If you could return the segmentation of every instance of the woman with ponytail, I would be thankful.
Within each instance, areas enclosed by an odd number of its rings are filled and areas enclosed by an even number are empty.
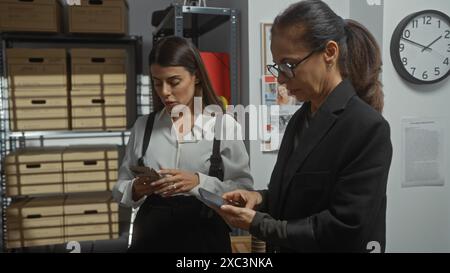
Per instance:
[[[251,234],[267,243],[267,251],[276,252],[369,252],[385,250],[386,189],[392,154],[389,123],[381,116],[383,105],[383,94],[379,77],[382,62],[379,48],[374,38],[365,27],[353,20],[344,20],[333,12],[323,1],[307,0],[293,4],[276,17],[272,27],[271,48],[274,64],[268,66],[268,70],[299,100],[305,102],[302,108],[297,111],[287,126],[268,188],[261,191],[233,191],[224,195],[224,199],[231,199],[245,204],[245,208],[222,206],[219,213],[230,225],[249,230]]]

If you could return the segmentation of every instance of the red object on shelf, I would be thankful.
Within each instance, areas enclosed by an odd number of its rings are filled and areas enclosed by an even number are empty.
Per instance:
[[[222,97],[226,99],[226,104],[230,104],[231,96],[230,70],[230,65],[229,56],[227,53],[209,52],[200,52],[201,57],[203,61],[212,85],[217,95]]]

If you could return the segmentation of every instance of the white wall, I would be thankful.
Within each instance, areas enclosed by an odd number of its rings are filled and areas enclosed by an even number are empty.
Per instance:
[[[450,134],[449,127],[450,109],[448,105],[450,101],[450,82],[448,78],[443,83],[426,86],[414,86],[403,81],[394,70],[389,53],[390,41],[391,36],[396,26],[406,15],[424,9],[436,9],[450,15],[450,6],[448,0],[384,0],[384,7],[383,80],[385,96],[385,110],[384,114],[391,126],[391,136],[394,150],[388,186],[387,233],[387,251],[394,252],[450,252],[450,180],[450,169],[447,169],[447,179],[445,187],[435,187],[401,188],[401,119],[406,116],[427,117],[445,117],[447,142]],[[445,150],[448,162],[450,152],[448,145]]]

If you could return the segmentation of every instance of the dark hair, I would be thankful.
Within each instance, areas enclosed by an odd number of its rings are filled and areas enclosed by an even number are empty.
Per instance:
[[[373,35],[361,24],[353,20],[344,20],[331,10],[327,4],[319,0],[306,0],[291,5],[275,18],[272,29],[272,34],[283,29],[289,30],[289,33],[294,33],[295,41],[304,44],[311,49],[315,49],[325,45],[329,41],[334,41],[338,43],[340,51],[338,63],[341,74],[343,78],[348,78],[356,90],[359,97],[379,112],[382,112],[384,104],[384,97],[382,89],[382,85],[379,79],[382,63],[380,49]]]
[[[213,104],[219,105],[223,110],[224,108],[223,102],[218,97],[214,91],[199,52],[194,45],[185,38],[174,36],[169,36],[159,40],[154,44],[149,56],[149,67],[153,64],[157,64],[163,67],[176,66],[182,66],[193,75],[195,74],[199,79],[199,83],[201,86],[200,94],[194,94],[202,97],[203,107]],[[150,77],[152,86],[153,108],[154,111],[159,111],[164,108],[164,105],[156,93],[152,77]]]

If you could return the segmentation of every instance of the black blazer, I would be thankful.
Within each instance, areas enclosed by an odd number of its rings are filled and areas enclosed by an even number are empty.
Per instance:
[[[336,87],[316,113],[309,127],[302,135],[297,149],[293,152],[295,132],[301,127],[302,118],[310,108],[310,104],[306,103],[294,115],[287,126],[267,192],[263,194],[265,210],[274,218],[280,220],[287,220],[287,238],[277,245],[268,245],[269,251],[277,248],[283,251],[309,252],[316,251],[348,251],[367,252],[372,249],[369,244],[379,244],[381,252],[385,249],[386,188],[392,155],[389,124],[381,115],[357,96],[349,80],[345,80]]]

